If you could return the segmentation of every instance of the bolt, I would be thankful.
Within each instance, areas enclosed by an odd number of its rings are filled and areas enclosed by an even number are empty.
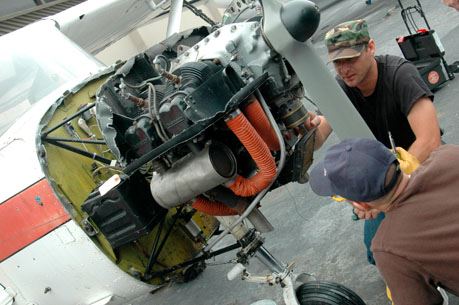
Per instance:
[[[199,45],[195,45],[194,48],[196,50],[200,49],[199,48]]]
[[[46,153],[43,148],[40,148],[39,153],[40,158],[42,158],[46,157]]]
[[[232,25],[231,28],[231,32],[235,32],[237,28],[236,25]]]
[[[214,32],[214,36],[217,37],[220,35],[220,31],[218,30]]]
[[[230,53],[236,50],[237,46],[235,42],[231,40],[226,44],[225,48],[226,50],[226,51]]]
[[[51,288],[50,287],[46,287],[44,290],[44,294],[45,294],[51,291]]]

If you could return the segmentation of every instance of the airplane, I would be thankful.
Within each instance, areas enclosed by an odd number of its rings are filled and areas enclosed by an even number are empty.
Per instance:
[[[276,0],[235,0],[228,4],[221,21],[209,21],[209,25],[179,33],[182,7],[192,5],[182,0],[162,1],[108,0],[87,2],[1,37],[0,162],[2,170],[0,197],[0,305],[70,305],[139,304],[139,298],[170,281],[190,281],[204,270],[206,259],[237,249],[236,263],[226,276],[230,280],[241,278],[249,282],[268,283],[282,288],[285,304],[313,304],[313,298],[328,296],[322,304],[338,304],[345,299],[352,304],[365,304],[354,292],[340,284],[312,282],[272,255],[263,245],[263,234],[274,229],[260,210],[260,202],[267,192],[289,182],[307,183],[307,170],[312,162],[315,130],[306,130],[304,124],[309,115],[303,100],[312,98],[330,122],[339,137],[374,137],[314,51],[308,40],[317,28],[320,18],[318,6],[306,0],[293,0],[283,3]],[[125,61],[106,67],[92,56],[136,27],[169,11],[166,40]],[[248,262],[255,257],[266,265],[271,275],[257,276],[248,273]],[[234,244],[218,249],[214,248],[229,233],[235,238]]]

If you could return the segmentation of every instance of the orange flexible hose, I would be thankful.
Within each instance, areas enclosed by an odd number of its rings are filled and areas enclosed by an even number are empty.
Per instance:
[[[235,117],[227,121],[226,124],[230,128],[247,150],[256,164],[260,172],[249,178],[245,178],[241,176],[237,176],[229,188],[237,195],[245,197],[255,195],[267,187],[274,178],[276,173],[276,165],[273,157],[271,154],[269,149],[266,144],[242,112]]]
[[[252,102],[251,102],[243,108],[243,111],[249,121],[265,142],[271,151],[279,151],[280,147],[278,140],[273,128],[270,123],[265,113],[258,100],[254,98]]]
[[[193,201],[192,207],[199,211],[209,215],[216,216],[221,216],[238,215],[238,213],[236,209],[231,208],[220,202],[212,201],[208,199],[201,196],[198,196],[194,202]]]

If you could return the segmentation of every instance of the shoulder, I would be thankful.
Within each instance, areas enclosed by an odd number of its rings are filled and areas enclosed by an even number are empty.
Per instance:
[[[412,174],[410,180],[413,185],[421,185],[425,191],[426,186],[445,189],[454,189],[459,187],[459,145],[445,144],[431,152],[429,156]]]
[[[433,100],[433,95],[419,73],[418,69],[412,63],[401,57],[390,55],[383,55],[381,56],[375,57],[378,63],[378,67],[380,70],[381,80],[384,86],[392,92],[396,101],[400,106],[403,113],[407,116],[414,103],[418,101],[421,97],[425,96]]]
[[[381,64],[388,68],[396,68],[406,63],[410,63],[409,61],[404,58],[392,55],[387,54],[385,55],[379,55],[375,56],[376,61]]]
[[[459,165],[459,146],[452,144],[445,144],[441,145],[431,153],[429,157],[423,164],[429,165],[431,163],[441,163],[446,164],[450,167],[457,169],[455,171],[459,172],[459,167],[454,167],[454,165]]]
[[[440,146],[434,151],[437,153],[453,153],[457,154],[459,151],[459,145],[451,144],[445,144]]]
[[[380,64],[378,65],[383,68],[385,77],[394,78],[401,74],[405,75],[407,73],[411,74],[412,73],[417,73],[417,69],[412,63],[405,59],[397,56],[391,55],[380,55],[375,57],[376,61]]]

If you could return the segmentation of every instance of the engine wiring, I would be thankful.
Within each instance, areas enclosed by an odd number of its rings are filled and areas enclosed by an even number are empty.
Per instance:
[[[131,84],[127,82],[122,78],[121,79],[121,83],[126,85],[128,87],[135,89],[139,89],[144,87],[149,83],[154,81],[157,80],[161,79],[162,77],[160,74],[159,76],[151,77],[153,78],[146,79],[140,83],[136,85],[132,84]]]
[[[148,109],[150,116],[154,122],[156,121],[158,125],[159,128],[155,127],[157,130],[158,134],[163,141],[167,141],[169,138],[164,128],[159,116],[159,112],[157,103],[157,99],[156,90],[153,84],[147,82],[148,86],[148,98],[147,96]],[[152,111],[152,107],[153,109],[153,114]],[[152,98],[153,96],[153,100],[152,102]]]
[[[217,24],[210,18],[199,9],[192,4],[186,1],[186,0],[184,1],[183,2],[183,6],[187,8],[194,14],[198,17],[202,19],[210,25],[210,26],[215,27]]]
[[[159,112],[157,104],[157,96],[155,86],[150,82],[164,78],[160,75],[160,76],[153,77],[145,80],[138,84],[134,85],[127,82],[121,77],[121,84],[133,89],[140,89],[147,86],[147,105],[149,116],[153,121],[153,124],[158,135],[165,143],[169,138],[159,118]],[[144,115],[141,115],[135,119],[138,119]]]

